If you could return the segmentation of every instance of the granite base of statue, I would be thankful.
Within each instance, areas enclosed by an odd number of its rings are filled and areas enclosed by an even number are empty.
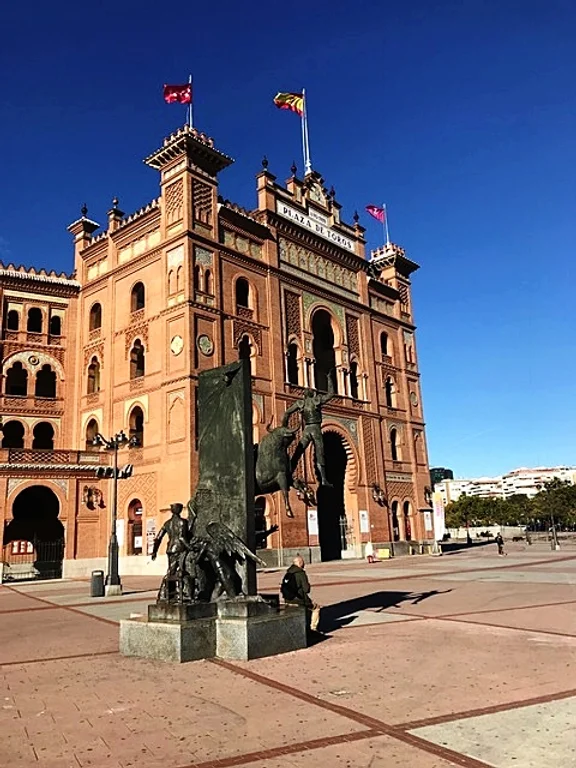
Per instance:
[[[199,471],[197,487],[187,506],[187,518],[182,518],[183,504],[171,504],[172,517],[161,528],[154,545],[154,558],[163,539],[167,538],[168,570],[161,584],[156,603],[148,606],[148,616],[120,621],[120,650],[122,654],[166,661],[181,662],[216,657],[227,659],[247,660],[303,648],[306,644],[306,620],[304,611],[294,606],[280,607],[278,595],[258,595],[256,585],[256,564],[263,564],[255,553],[255,487],[254,448],[252,438],[252,401],[249,362],[245,360],[200,373],[198,388],[198,437]]]

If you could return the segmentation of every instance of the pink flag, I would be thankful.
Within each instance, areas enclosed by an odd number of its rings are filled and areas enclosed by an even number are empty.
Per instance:
[[[384,223],[386,215],[385,209],[374,205],[367,205],[366,210],[369,214],[382,223]]]

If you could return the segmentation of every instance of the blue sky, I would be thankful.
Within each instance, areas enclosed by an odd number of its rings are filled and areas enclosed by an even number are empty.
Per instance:
[[[336,190],[347,220],[367,203],[387,201],[391,235],[421,267],[412,280],[430,463],[452,467],[458,476],[500,473],[518,466],[576,464],[576,418],[573,403],[576,351],[574,236],[576,144],[576,6],[569,0],[439,0],[282,3],[273,1],[193,3],[176,0],[165,6],[156,2],[45,3],[33,0],[27,4],[5,3],[0,12],[0,260],[71,270],[71,243],[66,229],[85,200],[91,217],[103,223],[113,195],[119,196],[122,209],[130,213],[157,195],[157,174],[140,162],[184,117],[183,108],[162,103],[162,83],[185,81],[190,71],[195,75],[195,123],[238,161],[221,175],[221,194],[248,207],[255,205],[254,176],[265,153],[272,172],[285,179],[294,158],[302,168],[298,119],[271,106],[275,91],[307,88],[313,165]],[[370,247],[380,244],[381,227],[363,215]]]

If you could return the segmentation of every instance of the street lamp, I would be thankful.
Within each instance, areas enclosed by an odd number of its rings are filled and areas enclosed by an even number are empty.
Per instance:
[[[136,436],[129,438],[123,430],[107,440],[101,433],[97,433],[92,441],[92,445],[103,448],[112,453],[113,459],[112,467],[99,467],[96,471],[96,477],[112,479],[111,507],[112,513],[111,530],[108,551],[108,558],[107,573],[105,583],[105,596],[123,594],[119,572],[119,549],[117,535],[117,485],[118,479],[124,479],[130,477],[133,471],[133,465],[127,464],[122,469],[118,470],[118,450],[125,445],[129,447],[139,447],[139,441]]]

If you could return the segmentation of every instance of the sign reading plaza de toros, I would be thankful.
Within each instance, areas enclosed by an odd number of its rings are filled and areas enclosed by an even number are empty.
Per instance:
[[[310,211],[310,215],[306,215],[283,203],[277,200],[277,213],[282,216],[291,220],[315,234],[328,240],[342,248],[354,253],[354,245],[351,240],[340,234],[328,225],[328,219],[321,214],[314,211]]]

